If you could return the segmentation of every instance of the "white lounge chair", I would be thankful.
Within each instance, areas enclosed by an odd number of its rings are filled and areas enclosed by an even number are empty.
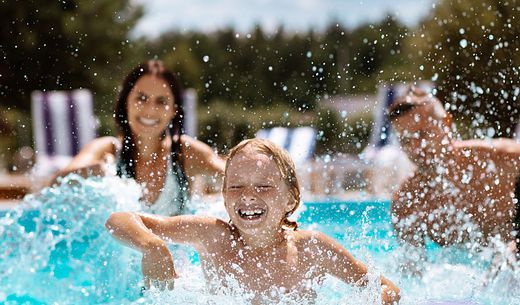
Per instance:
[[[267,139],[282,147],[287,150],[293,159],[296,166],[308,160],[314,153],[316,142],[316,137],[317,133],[315,129],[311,127],[301,127],[293,128],[275,127],[271,129],[262,129],[257,132],[256,137]]]
[[[94,115],[93,108],[93,97],[90,91],[86,89],[79,89],[71,91],[50,91],[46,92],[38,91],[34,91],[31,98],[32,102],[32,120],[35,143],[36,161],[34,170],[36,174],[45,175],[49,175],[62,168],[68,164],[74,155],[76,155],[84,145],[92,140],[96,137],[97,121]]]

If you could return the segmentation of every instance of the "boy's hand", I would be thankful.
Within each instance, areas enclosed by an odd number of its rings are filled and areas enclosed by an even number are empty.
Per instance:
[[[172,255],[164,242],[150,247],[145,251],[143,252],[142,263],[142,271],[144,278],[145,287],[149,289],[152,286],[162,290],[168,289],[173,291],[174,285],[174,280],[177,276],[174,267]]]

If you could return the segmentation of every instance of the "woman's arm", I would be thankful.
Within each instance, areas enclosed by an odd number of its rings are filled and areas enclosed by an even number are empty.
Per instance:
[[[206,144],[198,140],[192,138],[186,135],[181,135],[181,141],[183,148],[182,154],[184,161],[185,169],[188,176],[192,177],[199,174],[202,174],[214,176],[222,176],[225,168],[225,160],[217,154]]]
[[[325,272],[338,278],[349,284],[354,284],[363,286],[367,284],[367,267],[361,262],[356,259],[341,245],[333,239],[322,233],[318,232],[309,232],[310,236],[309,240],[311,241],[310,245],[315,245],[313,251],[320,268]],[[389,280],[381,275],[382,301],[383,304],[397,304],[400,298],[399,294],[400,290]]]
[[[74,172],[84,177],[93,176],[101,176],[105,174],[105,165],[107,156],[113,156],[115,152],[115,148],[118,140],[113,137],[102,137],[92,141],[83,148],[74,158],[68,166],[56,173],[51,181],[50,185],[55,184],[58,177],[63,177]]]

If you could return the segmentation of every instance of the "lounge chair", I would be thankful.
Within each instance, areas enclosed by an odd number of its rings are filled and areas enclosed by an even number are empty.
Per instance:
[[[96,130],[98,124],[93,112],[93,97],[90,91],[86,89],[80,89],[69,91],[34,91],[31,98],[32,102],[32,120],[35,145],[36,160],[34,170],[35,174],[44,176],[49,175],[62,168],[68,164],[74,155],[76,155],[84,145],[92,140],[96,137]]]
[[[311,127],[301,127],[293,128],[275,127],[271,129],[262,129],[257,132],[256,137],[267,139],[282,147],[287,150],[293,159],[296,166],[298,166],[309,159],[314,153],[316,142],[316,137],[317,133],[315,129]]]

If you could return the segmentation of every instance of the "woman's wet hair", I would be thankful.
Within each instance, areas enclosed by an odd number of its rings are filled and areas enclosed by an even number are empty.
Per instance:
[[[131,70],[124,80],[122,86],[115,108],[115,120],[123,139],[121,155],[121,161],[118,165],[118,175],[122,176],[124,175],[131,178],[135,178],[135,167],[136,149],[135,140],[129,125],[128,114],[128,98],[135,85],[142,76],[147,75],[153,75],[161,78],[167,83],[172,92],[176,109],[176,114],[164,132],[163,136],[169,135],[172,136],[171,158],[172,163],[177,162],[180,167],[184,166],[179,159],[179,155],[181,151],[180,137],[184,132],[183,92],[180,83],[174,73],[166,69],[161,61],[157,60],[152,60],[143,63]]]
[[[289,190],[294,206],[289,212],[287,212],[283,221],[283,226],[295,230],[298,228],[297,222],[289,220],[289,218],[299,206],[301,201],[300,187],[296,173],[294,162],[287,151],[272,142],[268,140],[255,138],[256,139],[248,139],[241,142],[230,150],[226,163],[223,187],[225,190],[227,179],[227,171],[231,160],[236,154],[245,149],[251,149],[259,153],[266,155],[274,160],[278,168],[283,179]]]

